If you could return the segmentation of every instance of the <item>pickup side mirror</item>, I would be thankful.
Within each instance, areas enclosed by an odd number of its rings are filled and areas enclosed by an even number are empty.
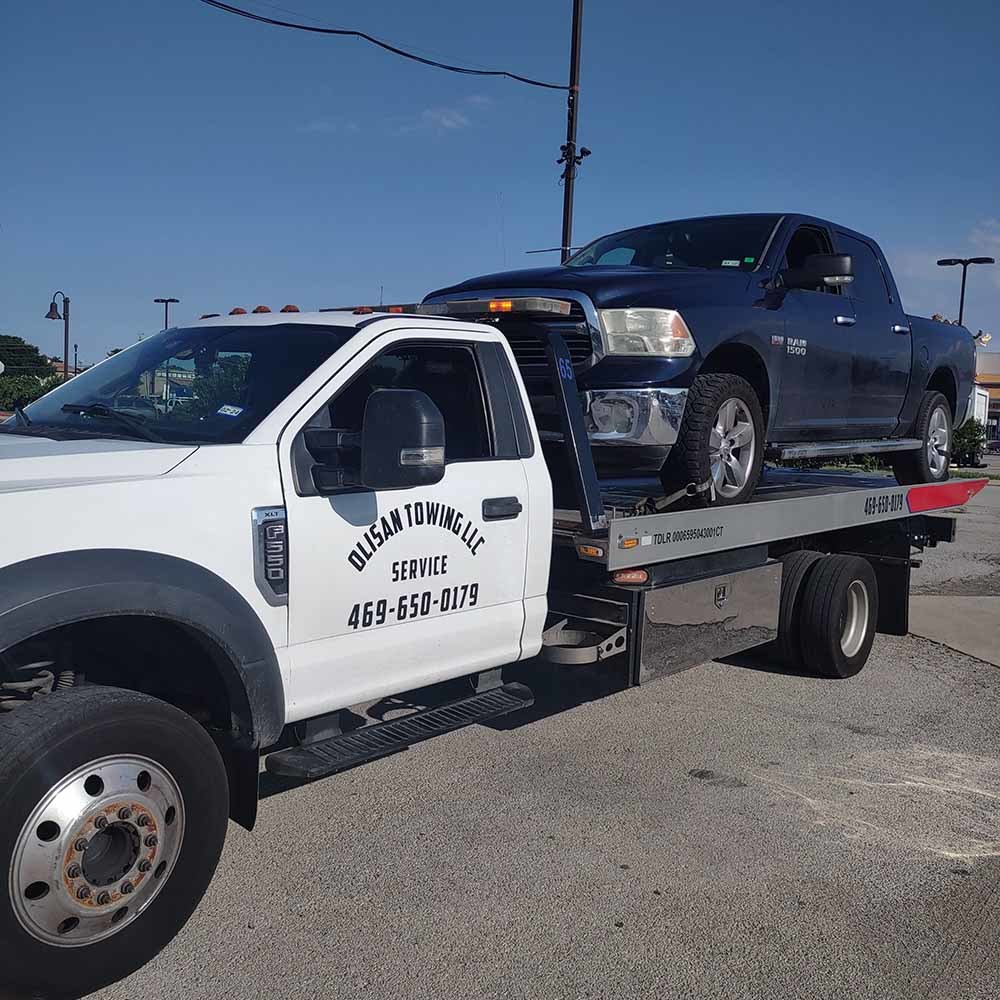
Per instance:
[[[443,417],[434,402],[422,391],[411,389],[378,389],[369,396],[365,409],[361,439],[361,485],[374,490],[398,489],[435,484],[443,478],[445,470],[445,433]]]
[[[813,254],[807,256],[799,267],[787,269],[781,272],[780,276],[785,287],[789,289],[816,289],[824,285],[834,286],[847,284],[854,280],[851,255],[839,254]]]

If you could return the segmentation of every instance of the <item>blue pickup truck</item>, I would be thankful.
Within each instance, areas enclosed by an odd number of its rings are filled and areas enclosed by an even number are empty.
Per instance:
[[[754,493],[765,457],[789,459],[886,452],[900,483],[937,482],[948,477],[953,431],[968,417],[975,362],[974,340],[967,329],[906,314],[885,256],[872,238],[833,223],[805,215],[751,214],[696,218],[641,226],[596,239],[560,266],[485,275],[429,294],[425,303],[454,304],[467,316],[481,304],[481,319],[496,323],[512,344],[544,433],[558,434],[537,324],[557,325],[568,345],[584,401],[595,458],[602,474],[659,473],[667,489],[712,482],[716,503],[739,503]]]

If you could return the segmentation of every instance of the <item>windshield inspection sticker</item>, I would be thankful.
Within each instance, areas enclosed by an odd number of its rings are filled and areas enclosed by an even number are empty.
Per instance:
[[[239,416],[244,410],[245,408],[227,404],[222,406],[216,411],[218,415],[233,416]]]
[[[726,267],[740,267],[740,260],[724,260],[721,262],[721,266]]]

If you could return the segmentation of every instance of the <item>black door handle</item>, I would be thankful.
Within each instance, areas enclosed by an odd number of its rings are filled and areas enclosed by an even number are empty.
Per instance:
[[[524,508],[517,497],[501,497],[484,499],[482,503],[482,515],[484,521],[491,521],[517,518]]]

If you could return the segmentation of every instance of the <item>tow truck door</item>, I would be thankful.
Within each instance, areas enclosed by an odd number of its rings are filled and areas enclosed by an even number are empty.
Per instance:
[[[302,718],[515,660],[520,656],[527,547],[527,476],[519,459],[507,394],[491,390],[490,365],[496,362],[495,344],[478,334],[404,331],[377,338],[344,368],[329,391],[283,435],[280,448],[288,524],[289,565],[290,719]],[[378,388],[412,388],[427,392],[445,418],[446,466],[444,477],[435,485],[396,490],[345,489],[332,495],[316,495],[302,448],[304,426],[323,426],[360,432],[367,397]]]

